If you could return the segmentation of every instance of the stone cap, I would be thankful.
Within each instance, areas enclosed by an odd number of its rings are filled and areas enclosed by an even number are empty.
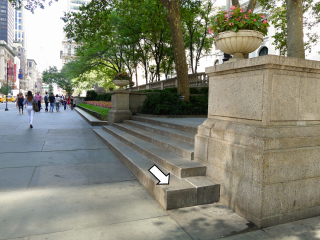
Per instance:
[[[269,68],[280,68],[285,69],[294,67],[296,71],[313,72],[320,72],[320,61],[308,60],[297,58],[280,56],[276,55],[267,55],[246,59],[240,60],[232,62],[227,62],[222,64],[209,67],[205,69],[206,74],[212,74],[227,71],[234,70],[238,70],[246,68],[258,67],[262,69]]]

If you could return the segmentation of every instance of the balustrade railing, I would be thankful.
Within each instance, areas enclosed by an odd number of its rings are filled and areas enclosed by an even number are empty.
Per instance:
[[[170,88],[177,87],[177,77],[173,78],[171,78],[166,80],[162,80],[155,82],[151,82],[147,84],[136,86],[129,88],[135,91],[142,90],[152,90]],[[190,88],[191,87],[208,87],[208,77],[203,71],[202,73],[190,74],[188,75]]]

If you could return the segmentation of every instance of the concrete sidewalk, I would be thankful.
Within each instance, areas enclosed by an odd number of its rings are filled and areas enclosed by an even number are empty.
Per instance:
[[[92,129],[101,127],[90,126],[80,115],[70,109],[59,113],[36,113],[32,129],[29,128],[27,113],[18,116],[18,110],[13,107],[7,112],[0,110],[0,239],[16,239],[41,240],[45,239],[64,240],[84,240],[151,239],[155,240],[166,239],[250,239],[320,239],[320,217],[313,218],[259,230],[230,210],[218,203],[167,211],[163,210],[160,206],[122,163],[94,133]],[[189,119],[166,119],[166,121],[176,121],[191,124]]]

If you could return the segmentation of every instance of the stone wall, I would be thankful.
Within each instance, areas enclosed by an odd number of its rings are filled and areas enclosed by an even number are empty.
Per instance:
[[[268,55],[262,57],[238,61],[207,68],[206,72],[209,76],[209,102],[208,119],[199,127],[195,142],[195,160],[207,165],[207,174],[214,179],[221,183],[221,202],[229,207],[248,220],[260,227],[264,227],[310,217],[320,215],[320,191],[318,187],[320,183],[320,93],[320,62]]]

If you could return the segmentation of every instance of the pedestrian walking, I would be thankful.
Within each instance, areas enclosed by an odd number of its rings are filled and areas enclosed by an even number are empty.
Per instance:
[[[57,93],[55,98],[56,108],[56,112],[59,112],[60,102],[60,98]]]
[[[23,95],[24,94],[20,93],[18,95],[17,101],[17,105],[19,108],[19,115],[21,115],[21,110],[23,115],[23,112],[24,104],[23,106],[24,99]]]
[[[41,108],[41,104],[43,97],[42,99],[42,95],[40,95],[40,92],[36,92],[38,93],[35,95],[36,100],[37,98],[39,111],[40,113]]]
[[[70,108],[70,96],[68,96],[67,99],[67,108]]]
[[[73,110],[74,105],[74,101],[73,96],[71,96],[70,101],[71,110]]]
[[[54,108],[55,100],[54,94],[52,92],[49,97],[50,109],[49,113],[50,112],[53,112]]]
[[[66,109],[67,101],[65,97],[63,101],[64,109],[65,111]]]
[[[49,96],[47,92],[45,92],[46,95],[44,97],[45,104],[46,108],[45,107],[45,112],[48,112]]]
[[[37,99],[33,96],[31,91],[28,91],[27,97],[26,98],[23,103],[23,105],[27,104],[27,111],[29,116],[29,120],[30,128],[33,128],[33,124],[32,126],[35,111],[33,109],[33,103],[34,101],[37,105]]]

